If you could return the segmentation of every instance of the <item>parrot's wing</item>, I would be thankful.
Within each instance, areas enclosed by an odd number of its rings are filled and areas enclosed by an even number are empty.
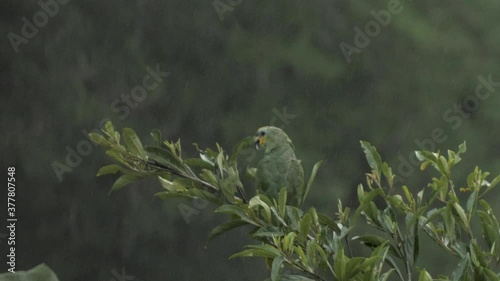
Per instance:
[[[289,205],[299,206],[302,202],[303,193],[304,185],[304,172],[301,163],[301,161],[295,158],[292,158],[290,164],[289,169],[287,175],[287,181],[288,191],[290,195],[288,198],[290,198]]]
[[[273,174],[272,176],[273,170],[269,168],[269,167],[273,165],[268,157],[264,157],[258,164],[257,170],[256,171],[256,175],[255,179],[256,185],[257,190],[266,194],[271,190],[268,190],[273,188],[269,185],[271,185],[270,180],[273,176]]]
[[[256,175],[256,188],[270,198],[277,199],[281,188],[286,187],[288,194],[288,205],[299,206],[302,200],[303,195],[304,173],[300,161],[296,159],[294,151],[290,149],[280,153],[272,153],[264,156],[264,157],[258,164]]]
[[[284,158],[279,157],[275,157],[275,155],[266,155],[259,163],[257,168],[256,175],[256,186],[258,190],[264,193],[267,197],[272,198],[277,198],[279,193],[280,189],[287,186],[286,176],[287,176],[289,168],[288,162],[284,160]]]

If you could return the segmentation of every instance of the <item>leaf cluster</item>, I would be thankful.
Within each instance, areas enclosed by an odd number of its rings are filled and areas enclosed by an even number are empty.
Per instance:
[[[372,172],[366,174],[366,185],[360,184],[357,191],[359,207],[354,210],[343,207],[339,200],[337,213],[333,216],[319,212],[314,208],[305,209],[287,204],[287,192],[284,187],[277,198],[268,198],[262,193],[247,199],[237,164],[239,153],[253,143],[250,138],[245,138],[228,155],[217,143],[215,151],[209,148],[202,150],[195,144],[200,157],[183,159],[181,142],[163,141],[159,130],[152,130],[153,146],[144,146],[134,130],[126,128],[121,134],[113,129],[112,123],[107,123],[101,134],[91,133],[90,137],[93,141],[107,148],[106,153],[115,159],[118,164],[106,165],[99,170],[98,175],[122,173],[112,186],[111,192],[142,178],[156,177],[164,190],[155,195],[162,199],[181,197],[207,200],[219,207],[214,212],[229,215],[226,222],[214,228],[208,236],[209,240],[233,229],[245,226],[249,228],[249,235],[255,242],[229,258],[258,257],[265,261],[270,271],[269,280],[388,280],[391,275],[402,280],[435,280],[427,270],[418,268],[421,236],[426,234],[434,243],[459,260],[456,269],[447,276],[438,275],[437,280],[500,280],[494,268],[500,260],[500,235],[498,221],[484,196],[500,182],[500,176],[488,181],[488,173],[477,168],[468,176],[466,185],[458,190],[469,194],[463,203],[459,198],[452,176],[452,168],[461,161],[461,155],[467,150],[464,142],[456,152],[449,150],[445,156],[439,152],[417,151],[417,158],[422,161],[421,170],[432,166],[438,173],[438,177],[433,177],[428,186],[413,194],[407,186],[397,187],[395,183],[396,176],[371,144],[362,140],[361,144]],[[371,249],[368,256],[352,253],[351,243],[360,243]],[[356,227],[363,222],[375,230],[371,234],[356,235]],[[312,186],[321,161],[313,167],[306,189],[304,200]],[[472,225],[477,220],[481,226],[481,233],[476,233]],[[256,170],[249,168],[245,174],[252,175]],[[122,134],[124,145],[120,144]]]

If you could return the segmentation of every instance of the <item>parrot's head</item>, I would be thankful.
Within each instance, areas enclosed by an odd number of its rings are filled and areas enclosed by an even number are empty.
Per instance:
[[[283,130],[277,127],[271,126],[266,126],[258,129],[254,141],[255,141],[256,149],[259,149],[259,147],[264,147],[267,152],[274,150],[278,148],[287,148],[291,147],[293,148],[291,139],[288,136]]]

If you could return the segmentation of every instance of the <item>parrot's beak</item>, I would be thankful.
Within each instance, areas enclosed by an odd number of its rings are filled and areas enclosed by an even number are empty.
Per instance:
[[[266,136],[257,136],[255,139],[255,146],[257,150],[259,150],[259,146],[261,147],[265,145],[266,141],[267,141]]]

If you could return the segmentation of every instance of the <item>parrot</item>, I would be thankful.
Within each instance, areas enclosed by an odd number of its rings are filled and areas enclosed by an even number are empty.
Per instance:
[[[255,138],[254,138],[256,149],[264,148],[264,156],[257,165],[256,176],[256,187],[259,192],[267,196],[272,200],[273,198],[277,200],[281,188],[286,187],[287,193],[287,204],[295,206],[300,206],[303,197],[304,189],[304,172],[300,160],[297,159],[294,151],[294,147],[291,140],[283,130],[277,127],[271,126],[266,126],[258,129]]]

